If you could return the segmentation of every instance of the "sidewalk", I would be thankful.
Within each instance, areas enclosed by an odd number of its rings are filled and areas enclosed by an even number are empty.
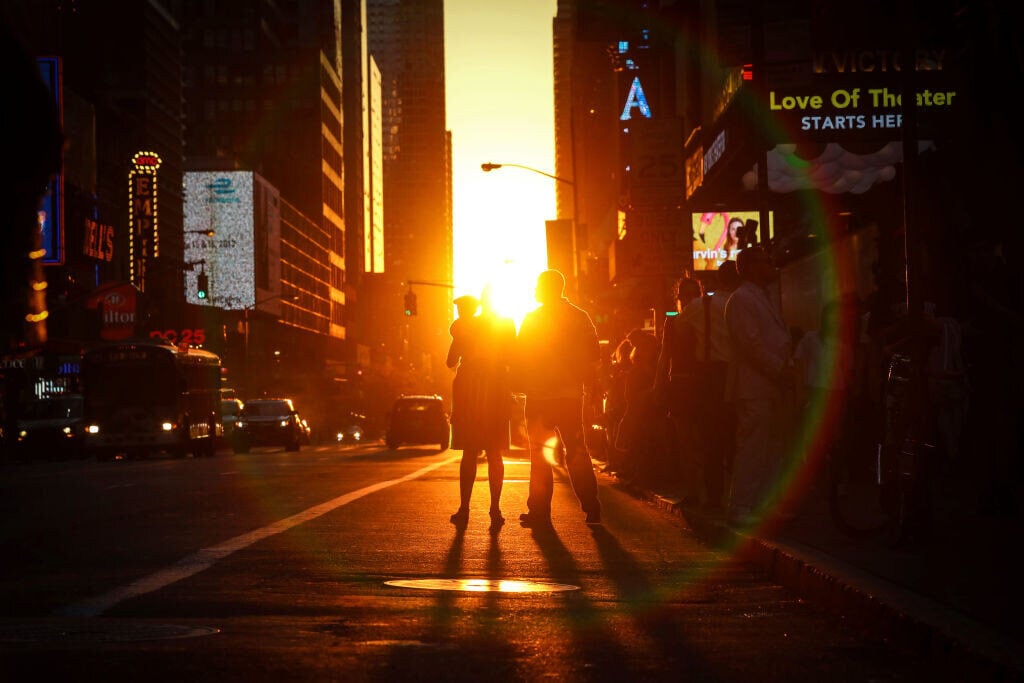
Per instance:
[[[833,525],[821,487],[813,487],[794,508],[793,519],[767,522],[745,532],[728,526],[723,516],[686,505],[670,492],[643,489],[608,472],[613,483],[683,518],[706,544],[735,551],[746,559],[760,565],[774,580],[803,596],[867,624],[882,626],[894,637],[908,639],[938,655],[967,658],[999,679],[1024,680],[1024,589],[1024,564],[1018,544],[1023,532],[1020,513],[998,515],[983,511],[974,489],[955,473],[946,473],[935,481],[934,522],[931,538],[893,549],[874,539],[852,539],[841,534]]]

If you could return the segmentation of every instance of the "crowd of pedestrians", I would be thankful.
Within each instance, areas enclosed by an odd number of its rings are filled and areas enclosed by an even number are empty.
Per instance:
[[[849,293],[824,302],[818,328],[804,331],[787,326],[779,308],[776,268],[765,249],[751,246],[702,281],[689,274],[675,284],[675,310],[664,319],[659,337],[636,329],[617,345],[605,367],[606,407],[604,418],[611,446],[607,461],[611,470],[642,485],[671,490],[687,504],[724,512],[738,526],[753,524],[768,516],[789,517],[792,503],[785,486],[799,472],[813,479],[825,476],[825,459],[841,448],[871,448],[885,437],[886,379],[890,361],[914,343],[923,344],[924,393],[919,412],[923,439],[935,446],[936,462],[947,468],[973,468],[981,473],[980,505],[1012,507],[1021,468],[1005,455],[1019,447],[1020,412],[1005,411],[1010,427],[994,450],[967,460],[964,449],[980,450],[971,435],[973,396],[977,393],[965,338],[974,337],[979,347],[992,335],[926,301],[919,325],[911,328],[903,295],[884,297],[878,292],[862,300]],[[652,339],[657,345],[654,373],[650,369]],[[1003,327],[1017,319],[1004,308]],[[975,424],[982,433],[1006,428]],[[980,381],[999,382],[995,374]]]
[[[643,486],[673,490],[687,504],[726,514],[736,526],[752,525],[770,516],[789,517],[786,483],[799,471],[812,477],[825,473],[825,458],[842,448],[871,448],[885,436],[886,375],[892,359],[919,351],[925,380],[919,409],[923,438],[935,447],[938,462],[958,472],[971,467],[978,476],[978,504],[1001,514],[1017,512],[1016,495],[1021,483],[1021,464],[1011,456],[1020,448],[1020,407],[995,402],[1021,375],[1019,354],[992,355],[985,350],[1021,337],[1020,311],[1009,292],[992,285],[999,271],[990,263],[1002,255],[983,251],[976,259],[991,266],[977,282],[969,316],[958,317],[928,301],[913,324],[902,295],[878,290],[862,300],[850,292],[823,303],[817,329],[803,331],[787,326],[778,306],[778,270],[763,247],[750,246],[701,281],[689,273],[675,283],[675,310],[662,321],[659,333],[635,328],[601,357],[595,329],[587,313],[564,298],[565,278],[556,270],[539,276],[536,293],[540,307],[526,317],[517,336],[512,325],[487,311],[475,316],[478,301],[468,296],[460,300],[460,316],[452,328],[451,367],[458,367],[453,394],[453,444],[464,449],[460,508],[452,517],[453,523],[465,523],[478,457],[488,453],[492,521],[500,524],[501,452],[508,447],[510,393],[524,394],[531,469],[528,509],[519,518],[526,527],[550,527],[552,488],[552,434],[588,523],[601,523],[601,510],[589,448],[599,447],[608,469]],[[595,444],[584,432],[584,413],[603,421],[605,438]],[[475,379],[474,346],[486,351],[485,380]],[[978,408],[1005,417],[999,424],[981,424]],[[491,410],[499,419],[482,419],[480,410]],[[493,425],[487,435],[480,434],[481,425]]]

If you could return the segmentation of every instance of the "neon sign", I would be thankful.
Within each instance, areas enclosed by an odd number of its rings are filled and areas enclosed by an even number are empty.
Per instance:
[[[640,114],[646,118],[652,118],[652,113],[649,106],[642,86],[638,76],[634,78],[621,115],[619,120],[630,120],[632,117],[633,109],[637,108]]]
[[[146,268],[149,259],[159,257],[159,240],[157,198],[157,172],[161,164],[161,158],[153,151],[139,151],[132,158],[132,168],[129,172],[129,266],[130,281],[137,286],[140,291],[145,291]]]

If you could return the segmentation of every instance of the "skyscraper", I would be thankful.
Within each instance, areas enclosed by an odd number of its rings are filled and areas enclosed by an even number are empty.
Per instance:
[[[357,355],[362,357],[361,363],[367,362],[369,351],[383,343],[383,330],[379,323],[381,316],[377,314],[378,284],[385,269],[383,234],[383,153],[381,117],[381,74],[367,48],[366,0],[342,0],[342,63],[344,138],[344,182],[346,214],[346,271],[347,293],[354,296],[347,303],[347,335],[358,347]]]
[[[382,75],[384,146],[384,198],[387,307],[379,313],[387,319],[391,344],[408,342],[408,360],[430,376],[433,369],[448,383],[441,371],[449,339],[446,331],[451,318],[453,266],[450,136],[445,127],[444,7],[442,0],[367,0],[369,51],[377,61]],[[402,295],[410,286],[419,298],[418,315],[409,320],[402,316]],[[433,284],[402,284],[424,282]]]

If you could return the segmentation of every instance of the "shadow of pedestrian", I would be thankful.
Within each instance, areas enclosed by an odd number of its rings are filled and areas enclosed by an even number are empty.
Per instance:
[[[604,525],[590,529],[605,571],[626,605],[626,609],[635,626],[657,646],[660,655],[659,660],[670,671],[672,663],[678,663],[680,671],[686,670],[692,680],[706,680],[715,678],[714,672],[709,670],[701,674],[700,663],[702,656],[701,650],[695,646],[688,646],[681,635],[685,633],[684,625],[673,619],[673,612],[681,613],[684,619],[690,610],[678,607],[682,601],[678,599],[679,588],[677,584],[669,585],[651,583],[640,564],[620,544],[615,536]]]
[[[629,655],[617,636],[617,629],[611,618],[615,615],[598,608],[586,595],[583,589],[565,594],[565,608],[562,612],[573,641],[572,650],[582,652],[580,660],[600,665],[601,679],[618,681],[639,680],[643,678],[643,669],[632,670],[629,664]],[[531,529],[531,535],[548,566],[553,581],[580,586],[583,578],[574,558],[553,529]]]

